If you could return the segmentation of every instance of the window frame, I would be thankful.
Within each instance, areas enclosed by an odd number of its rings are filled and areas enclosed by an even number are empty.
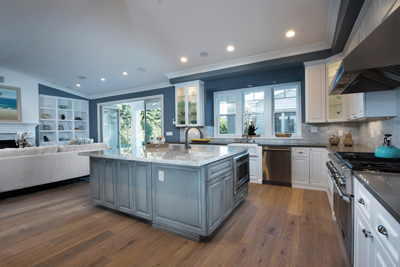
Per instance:
[[[302,113],[301,98],[301,82],[291,82],[289,83],[278,84],[249,88],[245,88],[222,91],[217,91],[213,93],[214,107],[214,137],[219,138],[242,138],[242,134],[244,133],[244,120],[245,116],[244,112],[245,108],[245,100],[244,95],[250,93],[264,91],[264,133],[261,138],[275,139],[275,119],[274,94],[274,89],[291,89],[287,87],[296,87],[296,110],[286,110],[292,112],[296,112],[296,132],[291,136],[301,138],[301,117]],[[219,134],[219,96],[227,96],[229,95],[236,95],[236,123],[235,134]],[[284,112],[283,110],[279,112]]]

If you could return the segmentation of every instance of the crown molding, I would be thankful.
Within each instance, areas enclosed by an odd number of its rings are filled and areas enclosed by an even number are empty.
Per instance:
[[[167,73],[164,75],[169,79],[202,73],[207,72],[240,66],[265,61],[281,58],[299,55],[323,50],[330,49],[332,46],[325,41],[320,42],[297,47],[293,48],[285,49],[271,52],[248,57],[232,60],[220,63],[213,64],[189,69],[175,72]]]
[[[340,8],[341,0],[331,0],[329,3],[328,16],[326,32],[326,36],[325,39],[328,44],[332,45],[336,29],[339,12]]]
[[[99,94],[91,95],[89,99],[94,100],[92,99],[96,99],[121,95],[132,93],[142,92],[143,91],[147,91],[151,90],[160,89],[173,86],[168,82],[163,82],[165,83],[160,83],[156,84],[143,86],[120,90],[112,92],[104,93]]]

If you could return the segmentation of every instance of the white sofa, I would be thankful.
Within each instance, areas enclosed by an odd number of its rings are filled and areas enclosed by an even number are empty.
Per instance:
[[[18,148],[12,148],[0,149],[0,193],[39,185],[90,175],[89,157],[83,156],[79,156],[78,153],[86,151],[104,150],[108,147],[103,143],[95,143],[93,144],[73,145],[63,146],[53,145],[40,147]]]

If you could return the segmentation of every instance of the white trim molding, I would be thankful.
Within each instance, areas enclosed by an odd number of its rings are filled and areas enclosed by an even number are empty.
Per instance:
[[[255,63],[286,57],[299,55],[314,52],[331,49],[331,45],[325,41],[320,42],[301,46],[275,51],[253,56],[223,62],[189,69],[165,74],[169,79],[186,76],[224,69],[234,67]]]
[[[325,38],[326,42],[332,46],[335,33],[336,29],[339,12],[341,3],[341,0],[331,0],[329,4],[328,15],[327,25],[326,32],[326,36]]]

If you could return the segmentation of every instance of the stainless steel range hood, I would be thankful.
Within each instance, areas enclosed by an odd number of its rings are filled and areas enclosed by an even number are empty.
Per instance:
[[[400,8],[398,8],[350,53],[344,58],[334,79],[331,86],[329,95],[342,94],[347,94],[365,92],[381,91],[394,89],[400,86]]]

